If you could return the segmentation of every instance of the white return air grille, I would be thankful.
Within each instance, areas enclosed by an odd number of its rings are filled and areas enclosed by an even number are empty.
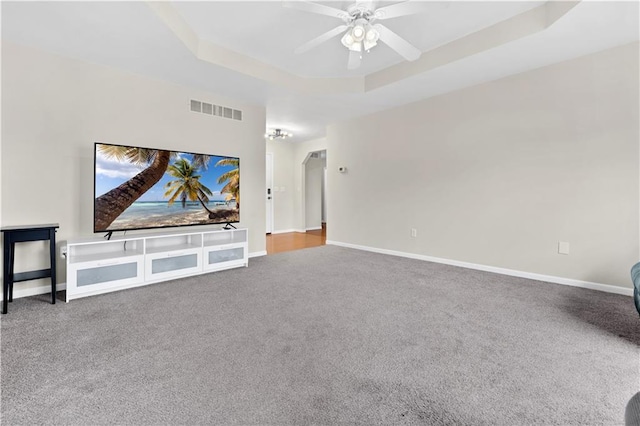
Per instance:
[[[192,99],[190,102],[190,109],[192,112],[196,112],[214,116],[242,121],[242,111],[223,106],[216,105]]]

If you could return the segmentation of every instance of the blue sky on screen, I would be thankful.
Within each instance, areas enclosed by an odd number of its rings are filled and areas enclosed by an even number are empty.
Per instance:
[[[144,169],[146,165],[137,165],[124,161],[106,158],[99,150],[96,151],[95,178],[95,196],[98,197],[103,194],[125,182]],[[220,191],[226,184],[218,184],[217,181],[219,176],[228,171],[233,170],[236,166],[215,166],[218,161],[227,157],[211,156],[207,170],[200,169],[197,174],[201,175],[200,182],[205,186],[209,188],[213,194],[209,200],[225,200],[225,195],[220,195]],[[168,197],[164,197],[166,183],[175,179],[166,172],[159,182],[151,188],[141,197],[136,201],[168,201]],[[182,152],[171,158],[170,165],[181,157],[191,162],[194,155]]]

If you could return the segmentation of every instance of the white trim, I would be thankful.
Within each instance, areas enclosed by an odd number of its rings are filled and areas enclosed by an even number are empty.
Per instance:
[[[273,233],[275,225],[274,210],[275,199],[273,194],[274,192],[273,188],[274,176],[274,157],[273,152],[266,152],[265,158],[265,162],[270,166],[265,168],[271,172],[268,180],[271,185],[271,194],[265,194],[265,197],[270,197],[270,202],[265,198],[265,204],[268,203],[270,212],[270,222],[267,226],[265,219],[265,226],[271,231],[267,233]],[[265,187],[265,193],[267,188]]]
[[[322,229],[322,226],[318,226],[320,227],[316,227],[306,228],[305,231],[320,230]]]
[[[27,297],[43,294],[51,294],[51,284],[41,285],[36,287],[20,288],[14,285],[13,299],[17,299]],[[66,290],[66,283],[60,283],[56,285],[56,291]],[[0,301],[3,300],[1,293],[0,295]]]
[[[296,232],[296,230],[294,229],[283,229],[285,230],[280,230],[274,231],[270,234],[276,234],[289,233]]]
[[[290,228],[292,229],[287,229],[275,231],[272,232],[271,235],[275,234],[292,233],[296,232],[297,233],[304,233],[307,231],[304,229],[296,229]],[[320,228],[312,228],[315,229],[322,229]]]
[[[267,255],[267,251],[266,250],[262,250],[264,251],[260,251],[251,253],[248,254],[248,258],[258,257],[262,256],[266,256]]]
[[[429,256],[371,247],[335,241],[327,240],[326,244],[390,255],[444,264],[505,275],[530,279],[534,280],[595,290],[628,296],[633,296],[633,289],[610,285],[567,278],[540,274],[497,267],[471,263],[441,258]]]

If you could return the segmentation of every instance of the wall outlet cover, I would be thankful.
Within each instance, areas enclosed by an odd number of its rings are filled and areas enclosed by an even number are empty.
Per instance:
[[[561,254],[568,255],[570,251],[570,246],[569,242],[567,242],[559,241],[558,246],[558,253]]]

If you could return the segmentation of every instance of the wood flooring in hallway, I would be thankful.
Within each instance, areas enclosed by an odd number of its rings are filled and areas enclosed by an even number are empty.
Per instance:
[[[296,250],[324,245],[326,244],[326,227],[324,224],[321,230],[308,231],[304,233],[298,232],[294,232],[278,234],[266,234],[267,250],[267,255],[283,252]]]

